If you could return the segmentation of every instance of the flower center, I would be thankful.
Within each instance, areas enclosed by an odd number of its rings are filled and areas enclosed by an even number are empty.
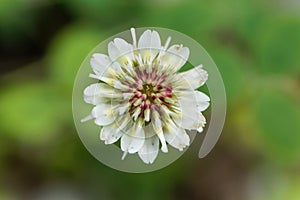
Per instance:
[[[147,122],[151,121],[150,120],[151,109],[159,109],[160,106],[164,105],[170,109],[170,98],[172,98],[172,88],[170,84],[168,84],[166,80],[167,76],[165,75],[157,75],[155,71],[149,73],[148,74],[146,70],[142,71],[137,71],[138,76],[135,78],[136,82],[132,87],[133,91],[133,96],[129,100],[130,105],[129,112],[135,121],[139,118],[143,119]]]

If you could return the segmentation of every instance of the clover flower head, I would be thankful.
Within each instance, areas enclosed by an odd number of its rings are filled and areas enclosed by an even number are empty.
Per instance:
[[[208,75],[201,65],[195,67],[187,71],[182,72],[178,72],[187,61],[189,56],[189,48],[176,44],[169,47],[171,36],[166,40],[165,44],[162,44],[159,33],[155,31],[149,30],[144,31],[137,41],[137,39],[134,27],[131,31],[133,43],[131,44],[120,38],[116,38],[108,44],[108,55],[97,53],[93,54],[90,60],[90,64],[94,73],[89,76],[96,79],[97,83],[92,84],[84,89],[84,102],[94,105],[90,115],[81,120],[83,122],[94,118],[95,124],[101,126],[100,137],[106,144],[112,144],[120,139],[120,146],[123,153],[122,160],[128,154],[138,153],[143,162],[148,164],[153,163],[159,152],[160,148],[162,152],[167,153],[169,145],[181,151],[190,144],[190,137],[185,130],[196,130],[202,133],[206,120],[202,113],[209,105],[209,97],[196,89],[203,85],[207,81]]]

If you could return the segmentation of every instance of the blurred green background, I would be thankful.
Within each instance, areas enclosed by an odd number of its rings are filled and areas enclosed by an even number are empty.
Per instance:
[[[291,0],[232,0],[220,1],[154,0],[150,1],[144,0],[113,1],[109,0],[0,0],[0,64],[1,68],[0,83],[0,200],[29,199],[129,199],[158,200],[176,199],[233,200],[300,200],[300,194],[300,2]],[[71,107],[72,86],[77,71],[84,58],[98,43],[114,34],[133,27],[153,26],[169,28],[185,33],[199,42],[210,54],[218,66],[224,80],[228,98],[228,110],[226,124],[220,140],[209,156],[201,160],[197,158],[198,146],[192,148],[182,157],[170,166],[158,171],[145,174],[128,174],[116,171],[103,165],[92,157],[83,146],[77,134],[73,123]]]

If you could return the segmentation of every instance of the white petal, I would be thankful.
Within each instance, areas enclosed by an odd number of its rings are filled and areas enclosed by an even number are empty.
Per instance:
[[[135,121],[136,121],[138,117],[141,112],[141,107],[137,107],[132,116],[134,120]]]
[[[122,136],[121,141],[121,147],[122,151],[130,153],[135,153],[139,151],[142,147],[145,141],[145,136],[144,131],[141,125],[140,124],[136,124],[132,127]]]
[[[191,130],[197,130],[198,132],[202,132],[204,127],[206,123],[206,119],[205,118],[201,112],[200,109],[196,108],[195,107],[196,111],[196,117],[192,118],[190,116],[186,115],[184,115],[181,113],[178,115],[171,115],[175,123],[176,121],[177,126],[178,126],[184,129]]]
[[[85,88],[84,93],[84,100],[87,104],[88,103],[95,105],[100,103],[104,103],[108,101],[109,99],[99,95],[101,93],[100,89],[98,85],[98,83],[94,84],[93,84]]]
[[[100,139],[106,142],[104,143],[106,144],[111,144],[117,141],[123,134],[123,132],[122,131],[118,131],[116,128],[115,122],[114,124],[108,125],[110,126],[105,126],[101,129],[100,134]]]
[[[141,56],[142,60],[142,62],[141,60],[142,64],[151,64],[155,59],[159,53],[161,51],[154,49],[142,49],[144,50],[140,50],[139,52]],[[140,68],[143,67],[145,66],[140,66]],[[149,72],[148,69],[149,69],[148,67],[147,72]]]
[[[119,49],[120,53],[125,53],[130,52],[134,49],[132,49],[132,45],[131,45],[123,39],[120,38],[116,38],[115,40],[114,38],[114,42],[115,46]]]
[[[147,123],[148,122],[150,121],[150,115],[151,113],[149,108],[147,108],[146,110],[145,108],[144,115],[145,116],[144,119]]]
[[[197,132],[201,133],[202,131],[203,133],[203,127],[199,127],[197,130]]]
[[[192,129],[196,129],[198,126],[198,117],[199,113],[195,97],[192,93],[187,93],[191,95],[189,96],[180,96],[178,95],[179,108],[177,109],[180,111],[175,114],[172,114],[173,118],[177,125],[185,129],[191,130]]]
[[[120,115],[122,115],[129,110],[131,104],[129,102],[125,102],[121,104],[120,103],[118,110]]]
[[[189,48],[185,47],[184,47],[181,45],[172,45],[162,57],[161,60],[163,66],[166,67],[167,70],[172,72],[173,73],[177,71],[185,64],[188,59],[189,55]]]
[[[81,122],[85,122],[90,120],[94,118],[90,113],[89,115],[81,119]]]
[[[202,103],[198,103],[198,108],[201,112],[207,109],[209,106],[210,105],[209,102],[200,102]]]
[[[85,96],[90,96],[97,95],[101,93],[100,88],[98,83],[94,83],[96,84],[92,84],[85,88],[84,93]]]
[[[170,35],[167,39],[163,48],[163,50],[166,50],[168,47],[170,43],[171,39]]]
[[[195,97],[197,102],[209,102],[210,100],[210,99],[205,93],[198,91],[194,91]]]
[[[202,113],[201,113],[199,109],[198,122],[198,126],[196,130],[199,132],[202,132],[203,130],[204,125],[205,127],[206,121],[206,120]]]
[[[200,111],[204,111],[205,110],[209,107],[209,103],[210,99],[207,95],[199,91],[195,91],[194,94],[195,92],[195,97],[197,102],[197,106]]]
[[[153,129],[151,125],[149,125],[145,127],[145,131],[146,137],[145,142],[142,148],[140,149],[138,153],[140,158],[142,159],[144,163],[149,164],[153,163],[156,158],[158,154],[159,148],[159,139],[156,135],[152,135],[155,134]],[[149,137],[146,136],[151,136]]]
[[[94,83],[96,84],[92,84],[86,88],[85,88],[84,92],[84,96],[87,97],[96,97],[98,96],[104,98],[104,97],[109,98],[122,98],[122,92],[104,83]]]
[[[133,44],[133,47],[136,48],[137,46],[136,33],[134,28],[131,28],[130,30],[131,32]]]
[[[129,114],[125,115],[123,115],[119,117],[115,120],[113,124],[103,127],[100,133],[100,139],[105,141],[105,144],[111,144],[115,142],[124,134],[125,134],[124,129],[128,124],[130,122],[131,118]]]
[[[106,58],[102,57],[107,55],[99,54],[94,58],[94,56],[91,60],[91,65],[94,66],[94,70],[95,74],[89,74],[89,77],[109,83],[114,81],[111,80],[117,80],[120,76],[124,76],[124,73],[121,67],[120,63],[116,62],[106,61],[108,64],[105,66],[99,66],[100,61],[98,60],[102,59],[102,60],[106,59],[110,60],[110,58],[108,57]]]
[[[202,65],[200,65],[190,70],[180,73],[177,75],[178,83],[176,83],[178,86],[178,88],[191,89],[189,88],[195,89],[199,88],[201,86],[207,81],[208,77],[208,73],[204,70],[202,69]]]
[[[95,106],[92,111],[92,115],[95,119],[95,123],[100,126],[105,126],[110,124],[115,120],[117,113],[113,106],[109,104],[100,104],[96,106]]]
[[[164,136],[162,128],[162,123],[160,119],[160,116],[158,112],[154,110],[152,113],[151,120],[153,120],[152,124],[153,126],[153,128],[160,140],[162,145],[161,149],[164,153],[168,152],[168,150]]]
[[[185,101],[189,101],[189,102],[197,105],[198,109],[198,110],[203,111],[207,109],[209,105],[210,98],[205,94],[203,92],[197,91],[176,91],[175,89],[174,94],[180,99],[184,99]]]
[[[156,158],[158,154],[159,148],[159,140],[157,136],[153,136],[150,138],[146,139],[144,144],[140,151],[138,152],[139,156],[143,161],[144,163],[149,164],[153,163]]]
[[[161,47],[161,42],[160,37],[158,33],[159,32],[154,31],[146,30],[141,36],[138,42],[138,48],[141,49],[145,49],[143,48],[150,49],[160,49]]]
[[[132,118],[130,114],[128,113],[124,115],[123,115],[116,119],[115,123],[117,130],[117,131],[121,131],[125,133],[124,129],[126,128],[124,127],[127,127],[129,123],[132,123]]]
[[[130,56],[132,59],[133,55],[133,49],[132,45],[128,43],[124,40],[120,38],[117,38],[113,40],[115,41],[109,43],[108,46],[108,53],[111,60],[114,61],[118,59],[122,59],[122,60],[127,62],[126,56]],[[123,59],[121,58],[124,57]]]
[[[90,61],[90,64],[93,70],[96,74],[97,75],[102,75],[110,64],[111,62],[110,58],[106,55],[97,53],[94,53]]]
[[[89,74],[89,77],[92,78],[99,80],[101,80],[101,81],[113,86],[112,83],[117,80],[120,75],[114,68],[115,68],[115,65],[113,64],[111,65],[103,71],[103,74]]]
[[[108,45],[108,53],[111,60],[114,61],[120,56],[120,52],[118,48],[115,46],[114,42],[110,42]]]
[[[138,42],[138,47],[141,58],[139,62],[146,63],[151,64],[153,61],[159,53],[162,48],[159,34],[155,31],[146,30],[141,36]]]
[[[190,141],[190,139],[185,130],[176,126],[173,122],[170,122],[166,124],[164,128],[164,133],[166,140],[169,144],[175,148],[179,149],[181,151],[187,146],[189,145]]]
[[[174,54],[181,58],[182,60],[187,61],[189,56],[189,49],[188,47],[184,47],[181,45],[172,45],[167,51],[170,53]]]
[[[118,80],[114,78],[112,78],[102,77],[101,80],[111,86],[115,88],[116,89],[124,90],[128,90],[129,88],[130,87],[122,83]]]

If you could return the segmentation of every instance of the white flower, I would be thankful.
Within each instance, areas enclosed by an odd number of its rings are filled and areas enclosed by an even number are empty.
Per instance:
[[[96,53],[92,56],[90,63],[94,73],[89,76],[99,81],[87,87],[84,91],[84,101],[94,105],[91,114],[82,120],[83,121],[94,119],[95,124],[102,126],[99,138],[107,144],[112,144],[120,139],[121,148],[124,153],[122,159],[128,154],[138,153],[139,157],[146,163],[153,163],[157,156],[160,148],[164,153],[168,152],[168,144],[176,148],[181,151],[190,144],[190,139],[185,130],[196,130],[202,133],[206,121],[201,112],[205,110],[209,105],[209,97],[203,93],[196,90],[206,82],[208,75],[206,71],[202,69],[202,64],[190,70],[180,73],[177,71],[187,62],[189,55],[189,48],[178,45],[174,45],[168,48],[171,38],[169,37],[164,45],[161,44],[160,36],[157,31],[146,30],[137,41],[135,31],[132,27],[131,31],[133,42],[133,45],[120,38],[116,38],[108,44],[108,55]]]

